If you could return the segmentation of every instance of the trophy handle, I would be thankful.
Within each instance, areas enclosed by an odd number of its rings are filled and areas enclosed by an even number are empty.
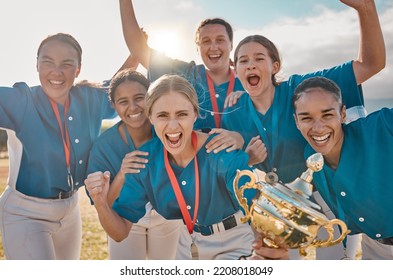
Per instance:
[[[342,221],[338,219],[331,219],[324,227],[327,231],[328,235],[327,239],[323,240],[315,240],[311,243],[316,247],[326,247],[335,245],[343,241],[343,239],[351,232],[347,228],[346,224]],[[334,234],[334,225],[337,224],[341,229],[341,234],[337,239],[333,240]]]
[[[243,170],[241,171],[237,170],[236,176],[233,183],[233,186],[236,198],[241,206],[245,211],[245,216],[241,218],[240,219],[242,223],[245,223],[251,219],[251,215],[250,210],[247,203],[247,199],[243,195],[245,190],[248,189],[255,189],[260,190],[260,186],[256,183],[256,178],[254,173],[248,170]],[[244,185],[239,188],[238,185],[239,181],[242,176],[246,176],[250,178],[250,181],[248,182]]]

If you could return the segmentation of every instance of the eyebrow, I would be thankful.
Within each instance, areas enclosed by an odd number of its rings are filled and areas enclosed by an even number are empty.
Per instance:
[[[252,55],[253,57],[260,56],[265,56],[267,55],[261,52],[259,52],[257,53]],[[238,58],[240,59],[244,57],[248,57],[248,55],[243,55]]]
[[[134,96],[134,98],[143,97],[145,97],[146,94],[142,92],[138,92],[140,93],[136,93]]]
[[[322,113],[326,113],[332,111],[334,111],[334,108],[328,108],[330,109],[326,109],[322,110]],[[300,116],[304,115],[308,115],[311,113],[305,112],[300,112],[296,114]]]
[[[133,99],[140,97],[145,97],[145,94],[143,93],[136,93],[133,97]],[[131,96],[123,96],[121,97],[120,97],[116,100],[119,100],[117,101],[127,99]]]
[[[122,101],[122,100],[126,100],[129,98],[125,97],[121,97],[114,100],[117,102]]]
[[[43,59],[54,61],[55,60],[51,57],[46,55],[43,55],[42,58]],[[61,63],[68,62],[74,62],[74,60],[72,59],[66,59],[61,61],[63,62]]]
[[[178,110],[180,111],[176,111],[175,114],[188,112],[191,110]],[[169,114],[169,112],[167,111],[160,111],[156,113],[156,115],[161,114]]]
[[[39,56],[43,59],[53,60],[53,58],[50,58],[52,57],[45,55],[41,55],[43,56]]]
[[[206,35],[202,37],[201,38],[201,39],[208,38],[210,39],[211,37],[216,38],[225,38],[227,37],[223,34],[221,34],[214,36]]]

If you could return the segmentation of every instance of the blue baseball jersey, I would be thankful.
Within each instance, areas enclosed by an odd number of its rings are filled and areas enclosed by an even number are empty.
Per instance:
[[[121,216],[135,224],[145,213],[145,204],[150,201],[154,209],[166,219],[182,219],[182,215],[164,164],[164,148],[160,139],[156,137],[141,146],[139,150],[149,152],[149,162],[139,174],[127,174],[125,183],[118,198],[113,205],[113,209]],[[216,154],[207,152],[203,147],[197,152],[197,158],[199,170],[200,192],[199,208],[197,222],[201,225],[209,225],[220,222],[224,218],[238,211],[239,205],[234,194],[233,183],[237,170],[250,170],[248,164],[248,155],[240,150],[230,152],[222,151]],[[195,180],[194,159],[184,169],[170,162],[185,200],[191,217],[193,217],[195,204]],[[255,196],[255,190],[246,190],[245,194],[249,201]]]
[[[374,239],[393,237],[393,217],[392,213],[393,201],[393,109],[384,108],[365,117],[343,126],[344,138],[339,163],[335,171],[326,164],[322,170],[313,174],[313,183],[336,217],[344,221],[353,234],[364,233]],[[305,157],[309,156],[316,152],[308,145],[305,151]]]
[[[121,168],[121,165],[125,155],[135,150],[136,149],[132,140],[130,136],[126,145],[120,135],[119,128],[123,121],[119,121],[100,135],[93,145],[90,152],[87,170],[87,174],[93,173],[99,171],[103,172],[108,171],[110,172],[110,183],[112,183],[115,177]],[[154,138],[155,136],[154,129],[152,129],[152,134]],[[92,199],[91,201],[92,205],[93,203]]]
[[[110,171],[110,182],[111,184],[116,175],[119,171],[121,167],[122,161],[126,154],[132,152],[135,148],[132,142],[128,144],[124,143],[119,132],[119,127],[122,122],[121,120],[117,123],[109,128],[104,132],[100,136],[94,143],[90,153],[88,164],[87,173],[88,174],[98,171],[103,171],[101,172]]]
[[[305,79],[315,76],[323,76],[336,82],[342,91],[343,98],[343,102],[347,107],[358,106],[363,106],[364,102],[361,86],[358,86],[354,74],[351,61],[342,65],[329,69],[303,75],[291,75],[288,80],[281,83],[275,88],[274,101],[264,116],[256,110],[249,95],[244,93],[235,106],[229,109],[235,111],[235,113],[229,114],[224,114],[222,120],[222,127],[229,130],[237,131],[244,137],[245,148],[253,136],[261,135],[261,140],[265,143],[267,150],[267,159],[261,163],[254,166],[269,173],[274,167],[281,182],[288,183],[300,176],[307,169],[305,164],[304,155],[304,149],[307,143],[296,126],[294,118],[294,109],[292,105],[292,98],[295,88]]]
[[[193,86],[197,93],[200,110],[198,118],[194,125],[194,129],[209,128],[215,128],[216,126],[214,119],[214,114],[223,114],[224,108],[224,104],[226,97],[229,84],[229,81],[219,85],[215,85],[216,98],[219,112],[214,112],[207,82],[206,75],[206,70],[204,65],[196,65],[195,61],[187,62],[170,58],[161,53],[153,50],[150,60],[149,71],[149,78],[152,82],[165,74],[176,74],[181,76],[188,80]],[[234,91],[245,91],[239,79],[235,76]]]
[[[62,191],[69,191],[66,161],[62,138],[58,123],[48,98],[40,86],[30,87],[24,83],[17,83],[12,87],[0,87],[0,127],[14,131],[22,147],[15,149],[18,153],[12,160],[20,161],[17,178],[10,178],[10,181],[16,181],[16,190],[30,196],[45,198],[57,196]],[[86,174],[87,163],[89,152],[94,140],[98,137],[103,119],[115,117],[115,112],[111,105],[105,89],[86,86],[73,86],[69,92],[70,106],[65,120],[69,134],[71,145],[70,151],[71,157],[70,167],[76,189],[83,185]],[[63,106],[58,105],[61,118],[64,124],[64,110]]]

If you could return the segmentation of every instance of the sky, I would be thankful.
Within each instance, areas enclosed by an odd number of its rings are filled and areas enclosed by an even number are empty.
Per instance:
[[[272,40],[279,49],[283,62],[281,77],[285,78],[294,73],[300,74],[331,67],[356,58],[358,53],[359,29],[356,11],[336,0],[167,0],[133,0],[138,23],[148,32],[150,46],[161,51],[174,58],[201,63],[194,41],[195,29],[200,21],[209,17],[220,17],[230,22],[234,30],[234,48],[245,35],[261,34]],[[77,39],[83,48],[82,71],[79,78],[97,82],[110,78],[119,68],[129,54],[122,35],[118,0],[15,0],[13,1],[1,1],[0,6],[2,13],[0,20],[0,86],[10,86],[17,81],[23,81],[32,86],[39,83],[36,68],[36,52],[39,44],[46,36],[60,32],[70,33]],[[393,106],[393,0],[375,0],[385,40],[387,55],[387,64],[384,70],[362,85],[366,100],[386,99],[390,98]]]

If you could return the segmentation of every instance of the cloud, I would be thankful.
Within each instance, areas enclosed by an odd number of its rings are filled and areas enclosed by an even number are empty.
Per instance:
[[[304,73],[333,66],[355,58],[358,51],[359,31],[357,15],[353,9],[344,7],[333,10],[328,9],[323,4],[315,5],[315,1],[299,1],[310,3],[307,7],[313,16],[300,18],[285,16],[289,11],[280,6],[284,1],[273,2],[257,0],[249,7],[259,7],[257,16],[249,9],[242,9],[246,6],[236,6],[236,12],[231,11],[231,4],[226,5],[228,9],[216,9],[224,1],[190,0],[139,0],[133,1],[139,23],[152,36],[162,36],[165,31],[180,35],[178,42],[173,48],[177,54],[174,58],[201,63],[194,41],[195,30],[200,20],[208,17],[219,16],[227,19],[234,24],[234,46],[244,37],[251,34],[262,34],[271,39],[280,50],[283,61],[283,76],[287,77],[294,73]],[[0,25],[10,27],[1,29],[0,36],[7,44],[1,45],[0,60],[3,66],[0,80],[2,85],[10,85],[19,79],[33,85],[39,83],[35,67],[35,53],[39,43],[46,35],[61,31],[73,34],[80,42],[84,50],[83,59],[84,64],[80,78],[96,81],[108,78],[122,64],[128,53],[122,36],[118,4],[107,0],[87,1],[68,0],[59,6],[53,6],[50,0],[26,1],[22,10],[16,1],[4,1],[0,6],[6,12],[0,19]],[[385,69],[364,84],[364,91],[367,98],[380,98],[393,96],[389,91],[393,86],[393,9],[392,4],[385,4],[390,1],[380,1],[380,19],[385,39],[387,54],[387,64]],[[263,9],[271,9],[274,20],[270,20]],[[299,7],[294,4],[289,12],[295,13]],[[276,18],[276,8],[280,11]],[[86,11],[92,12],[87,16]],[[237,0],[231,2],[237,4]],[[251,30],[250,25],[254,26]]]
[[[252,30],[238,30],[235,36],[235,45],[243,38],[248,35],[255,34],[260,34],[265,36],[274,42],[280,51],[283,62],[283,67],[281,75],[285,78],[294,73],[306,73],[331,67],[356,58],[358,53],[359,35],[359,24],[356,12],[352,9],[346,9],[338,12],[327,9],[323,7],[318,7],[318,12],[316,16],[301,19],[291,18],[284,18],[258,29]],[[391,98],[393,85],[392,73],[393,69],[393,29],[393,8],[387,8],[380,16],[380,20],[385,40],[387,55],[387,64],[384,70],[373,77],[364,84],[364,92],[366,98]]]
[[[202,11],[202,8],[194,3],[194,1],[188,0],[184,1],[174,1],[176,2],[175,7],[175,9],[181,12],[189,13],[197,11]]]

